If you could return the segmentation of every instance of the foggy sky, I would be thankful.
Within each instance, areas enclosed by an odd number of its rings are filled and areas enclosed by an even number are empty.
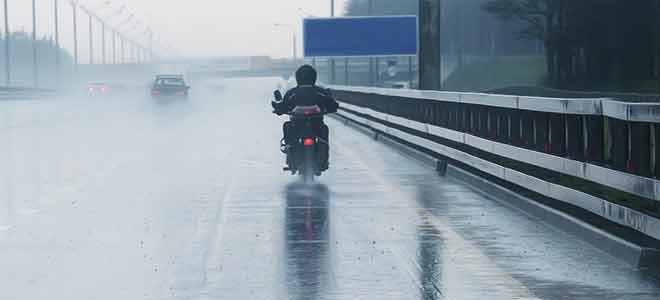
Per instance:
[[[268,55],[276,57],[290,57],[292,50],[292,34],[290,29],[273,27],[274,22],[294,24],[300,37],[301,19],[306,13],[325,18],[330,13],[330,0],[112,0],[114,9],[123,4],[144,24],[150,24],[158,37],[173,47],[182,55],[188,57],[208,57],[250,55]],[[31,32],[31,0],[9,0],[10,26],[12,31],[23,30]],[[37,33],[39,37],[54,35],[53,5],[54,0],[37,0]],[[71,52],[73,48],[72,9],[68,0],[60,0],[60,38],[62,47]],[[89,44],[88,21],[86,16],[79,10],[79,49],[81,62],[88,62]],[[97,58],[101,46],[100,39],[100,26],[94,23],[93,31]],[[90,8],[100,7],[103,0],[80,0]],[[338,15],[342,12],[345,0],[336,0]],[[114,24],[121,22],[122,16],[109,23]],[[301,53],[302,44],[299,37],[298,53]],[[107,9],[104,14],[109,14],[113,9]]]

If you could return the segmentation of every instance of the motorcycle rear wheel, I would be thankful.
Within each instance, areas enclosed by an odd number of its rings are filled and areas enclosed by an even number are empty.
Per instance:
[[[315,149],[310,147],[304,149],[303,158],[303,164],[300,173],[302,179],[304,183],[313,183],[315,174],[316,164],[315,153]]]

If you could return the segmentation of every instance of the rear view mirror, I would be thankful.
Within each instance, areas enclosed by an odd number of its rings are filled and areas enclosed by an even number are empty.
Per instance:
[[[278,100],[278,102],[283,100],[283,97],[280,91],[279,90],[275,90],[274,93],[274,97],[277,102]]]

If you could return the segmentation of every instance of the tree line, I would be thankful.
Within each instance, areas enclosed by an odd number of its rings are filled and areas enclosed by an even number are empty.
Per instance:
[[[31,34],[23,31],[18,31],[10,34],[9,39],[11,46],[9,50],[12,75],[12,80],[14,85],[28,85],[32,82],[33,44]],[[47,83],[54,81],[56,55],[60,56],[61,69],[66,70],[70,69],[73,64],[73,59],[69,53],[63,49],[58,49],[51,37],[44,37],[36,40],[37,58],[37,64],[40,74],[40,82]],[[2,76],[6,67],[5,62],[5,37],[0,37],[0,77],[0,81],[4,80]]]
[[[613,88],[618,89],[650,82],[657,85],[660,78],[660,0],[443,0],[442,5],[442,51],[449,54],[494,55],[513,55],[541,53],[546,57],[547,85],[560,88],[585,89]],[[418,0],[373,0],[372,15],[401,14],[418,14]],[[367,15],[369,11],[369,0],[351,0],[346,7],[347,15]]]

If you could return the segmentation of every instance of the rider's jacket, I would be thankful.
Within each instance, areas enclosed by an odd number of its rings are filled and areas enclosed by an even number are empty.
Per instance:
[[[273,102],[272,104],[276,114],[283,114],[292,110],[297,106],[311,106],[318,105],[324,113],[336,113],[339,105],[332,95],[331,91],[315,85],[306,86],[302,85],[291,89],[287,92],[281,102]]]

